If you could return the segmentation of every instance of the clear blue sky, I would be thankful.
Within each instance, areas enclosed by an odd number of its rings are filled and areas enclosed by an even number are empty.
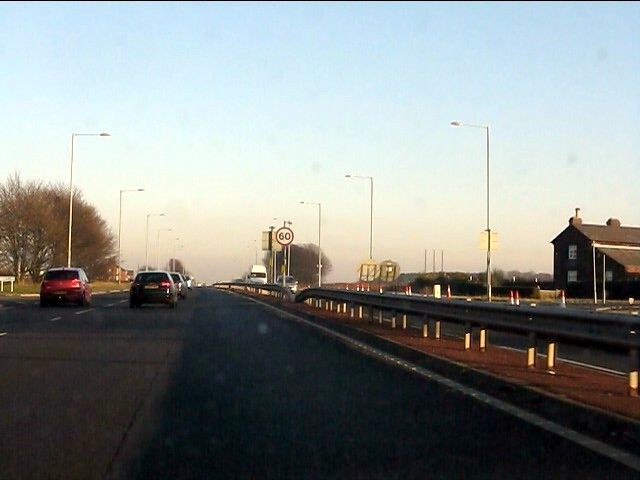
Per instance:
[[[0,51],[2,112],[0,182],[17,171],[23,179],[69,183],[71,133],[109,132],[111,137],[75,137],[74,183],[118,235],[120,190],[142,188],[146,191],[122,195],[122,257],[124,266],[135,269],[148,257],[177,255],[201,281],[228,280],[241,275],[254,260],[262,231],[291,220],[296,243],[318,243],[318,208],[299,201],[322,203],[322,248],[335,267],[325,281],[355,280],[357,267],[369,255],[370,181],[344,178],[346,174],[374,177],[373,258],[397,261],[405,273],[424,270],[431,271],[434,251],[438,271],[443,257],[445,270],[484,271],[486,259],[479,236],[486,227],[486,139],[484,129],[449,126],[453,120],[490,127],[490,226],[500,240],[492,255],[494,269],[553,272],[552,239],[564,229],[577,206],[585,223],[601,224],[613,216],[627,226],[640,226],[640,4],[636,2],[497,3],[415,2],[372,3],[64,2],[4,2],[0,4]]]

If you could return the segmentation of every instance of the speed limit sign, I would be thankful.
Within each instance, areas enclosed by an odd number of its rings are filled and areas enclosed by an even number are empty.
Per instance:
[[[276,240],[279,244],[283,246],[287,246],[291,244],[294,238],[294,234],[292,230],[286,227],[281,227],[275,232],[275,236]]]

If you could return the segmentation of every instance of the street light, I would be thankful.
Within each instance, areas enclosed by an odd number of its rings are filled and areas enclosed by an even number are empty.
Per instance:
[[[362,176],[346,174],[345,177],[347,178],[366,179],[370,180],[370,236],[369,255],[369,259],[373,259],[372,252],[372,239],[373,217],[373,177],[367,176]]]
[[[73,204],[73,170],[74,148],[74,140],[76,136],[99,136],[103,137],[110,136],[110,134],[104,132],[102,133],[72,133],[71,140],[71,150],[70,173],[70,190],[69,211],[68,234],[68,255],[67,266],[70,267],[71,265],[71,256],[72,226]]]
[[[157,214],[147,214],[146,223],[146,230],[145,251],[145,271],[148,271],[148,242],[149,222],[149,218],[152,216],[164,216],[164,213],[159,213]]]
[[[492,298],[491,257],[491,240],[490,217],[490,178],[489,174],[490,170],[489,143],[489,126],[483,125],[467,124],[460,121],[452,121],[450,125],[458,127],[467,127],[480,128],[486,130],[486,221],[487,243],[486,275],[487,277],[487,298],[490,303]]]
[[[117,272],[118,284],[120,285],[121,279],[120,281],[121,261],[121,228],[122,206],[122,194],[125,192],[140,192],[145,190],[143,189],[130,189],[126,190],[120,190],[119,216],[118,240],[118,257]]]
[[[160,232],[163,231],[172,231],[172,229],[171,228],[167,228],[165,229],[159,229],[157,233],[157,250],[156,267],[157,269],[161,268],[159,266],[159,261],[160,241]]]
[[[180,240],[180,238],[175,238],[174,240],[172,262],[172,271],[175,272],[175,266],[176,246],[176,242]]]
[[[321,202],[310,202],[300,201],[301,204],[318,205],[318,287],[321,287],[322,283],[321,277],[322,267],[322,261],[321,238]]]

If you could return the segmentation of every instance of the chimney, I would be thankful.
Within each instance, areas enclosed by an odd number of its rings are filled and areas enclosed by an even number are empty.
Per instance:
[[[613,218],[609,218],[606,223],[607,226],[610,227],[615,228],[619,228],[621,225],[619,219]]]
[[[575,216],[571,217],[569,220],[569,225],[580,225],[582,224],[582,220],[579,216],[580,209],[581,208],[577,207],[575,209]]]

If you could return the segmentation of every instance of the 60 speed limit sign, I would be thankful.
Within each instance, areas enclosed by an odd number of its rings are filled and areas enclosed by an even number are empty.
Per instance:
[[[275,231],[275,236],[276,240],[279,244],[283,246],[287,246],[291,244],[294,238],[294,233],[290,228],[282,227]]]

